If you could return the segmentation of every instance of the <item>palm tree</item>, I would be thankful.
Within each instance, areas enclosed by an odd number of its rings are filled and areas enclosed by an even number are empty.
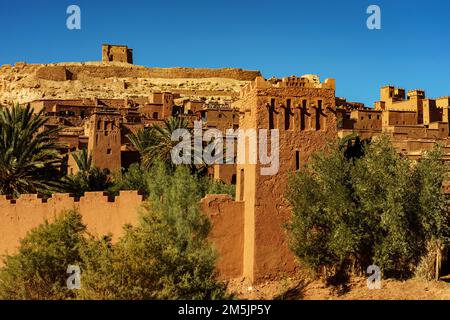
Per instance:
[[[34,109],[29,106],[23,107],[17,105],[10,108],[0,108],[0,194],[12,195],[16,196],[23,193],[39,193],[48,194],[58,189],[59,185],[60,169],[62,162],[62,158],[58,150],[57,140],[55,138],[58,128],[49,129],[46,125],[48,118],[43,116],[43,110],[36,113]]]
[[[172,160],[172,149],[180,142],[176,141],[172,141],[172,134],[178,129],[188,129],[188,123],[185,119],[174,117],[172,117],[164,121],[164,126],[153,125],[149,128],[140,130],[135,134],[128,135],[129,140],[140,153],[141,155],[143,167],[148,169],[150,167],[157,161],[161,161],[166,164],[170,168],[174,168]]]
[[[92,156],[85,148],[72,153],[72,155],[76,163],[79,170],[75,175],[68,175],[63,180],[65,185],[64,186],[65,191],[81,197],[86,191],[105,191],[111,186],[111,182],[108,170],[99,168],[94,166]]]
[[[86,149],[84,148],[75,152],[72,152],[72,155],[76,163],[79,170],[79,171],[83,172],[87,172],[93,168],[93,164],[92,155],[88,153]]]
[[[126,135],[135,148],[141,154],[142,166],[145,169],[149,169],[155,162],[163,162],[171,170],[175,169],[176,165],[172,162],[172,151],[179,143],[179,141],[172,141],[172,134],[178,129],[183,129],[188,130],[188,123],[185,119],[177,117],[171,117],[164,121],[164,126],[152,125],[150,128],[138,130],[135,134]],[[204,162],[203,155],[203,148],[205,144],[202,140],[202,146],[199,146],[191,139],[191,164],[188,165],[192,173],[201,176],[207,174],[208,165]],[[215,140],[210,144],[213,148],[220,142]],[[223,153],[216,156],[221,157],[225,152],[225,147],[223,147]]]
[[[143,128],[145,129],[140,129],[135,133],[130,133],[127,137],[132,144],[135,148],[141,155],[145,153],[146,148],[154,144],[154,140],[153,133],[151,129],[152,128]]]

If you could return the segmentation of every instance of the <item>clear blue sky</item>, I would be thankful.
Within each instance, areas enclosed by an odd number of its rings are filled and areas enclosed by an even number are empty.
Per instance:
[[[395,84],[409,89],[424,88],[430,97],[450,95],[450,0],[411,1],[395,0],[366,1],[362,0],[197,0],[129,0],[125,1],[63,0],[0,0],[0,64],[14,64],[17,60],[35,63],[101,60],[101,43],[126,44],[134,49],[135,63],[140,65],[167,67],[181,66],[198,67],[235,67],[260,70],[265,77],[299,75],[310,73],[319,74],[322,79],[332,77],[337,79],[337,95],[372,105],[378,98],[379,87],[386,84]],[[66,10],[69,4],[78,4],[82,11],[82,31],[69,31],[66,27]],[[380,5],[382,12],[382,29],[377,32],[366,29],[366,9],[371,4]]]

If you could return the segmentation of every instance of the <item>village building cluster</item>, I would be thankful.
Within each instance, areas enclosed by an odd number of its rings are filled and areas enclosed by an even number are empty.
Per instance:
[[[229,101],[212,102],[200,99],[180,99],[179,94],[168,92],[147,92],[141,96],[122,99],[103,99],[95,97],[88,99],[55,100],[45,99],[33,101],[31,105],[38,111],[42,109],[50,119],[48,126],[59,126],[61,130],[57,138],[63,146],[61,152],[67,155],[67,173],[76,173],[76,166],[70,156],[71,152],[85,148],[92,154],[94,165],[114,173],[139,160],[139,155],[126,136],[153,124],[161,124],[171,116],[184,117],[192,127],[194,121],[202,121],[204,130],[214,128],[224,131],[228,129],[279,129],[279,172],[273,176],[261,176],[259,164],[216,165],[212,171],[216,179],[236,185],[236,205],[229,216],[242,216],[242,234],[241,249],[222,249],[239,251],[242,256],[234,258],[242,261],[241,269],[237,273],[253,280],[268,278],[295,270],[296,265],[288,247],[283,225],[290,213],[289,207],[284,198],[288,172],[300,170],[313,153],[324,147],[327,141],[356,133],[365,139],[386,133],[391,137],[395,148],[401,153],[412,159],[418,159],[424,151],[431,149],[436,142],[442,142],[445,161],[450,160],[449,120],[450,97],[427,98],[424,90],[407,90],[386,85],[380,89],[380,98],[372,108],[335,96],[335,79],[326,79],[322,83],[317,75],[297,76],[280,79],[257,77],[242,89],[239,97]],[[133,63],[132,50],[124,46],[104,45],[103,50],[103,62]]]

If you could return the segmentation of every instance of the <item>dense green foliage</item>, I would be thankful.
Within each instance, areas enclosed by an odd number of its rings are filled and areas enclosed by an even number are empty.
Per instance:
[[[148,128],[139,130],[137,133],[128,135],[129,140],[140,154],[142,167],[149,168],[156,162],[163,162],[172,172],[178,166],[174,164],[172,157],[172,153],[175,149],[173,148],[178,145],[181,141],[173,141],[172,136],[176,130],[185,130],[192,135],[192,130],[188,130],[188,123],[185,119],[176,117],[171,117],[166,120],[162,126],[154,124]],[[190,168],[191,172],[198,175],[205,175],[207,172],[207,166],[203,160],[203,149],[195,144],[193,139],[191,139],[191,163],[185,165]]]
[[[149,182],[149,197],[141,214],[140,224],[137,228],[127,227],[125,236],[114,247],[108,240],[101,243],[92,243],[85,252],[87,264],[83,279],[83,285],[79,296],[86,299],[213,299],[225,297],[225,285],[216,280],[215,264],[216,256],[214,251],[207,243],[206,238],[210,229],[210,223],[206,216],[198,208],[201,195],[201,188],[197,179],[191,175],[187,168],[179,166],[173,175],[163,165],[157,165],[150,170],[153,178]]]
[[[85,236],[85,228],[78,214],[70,213],[52,224],[46,224],[33,231],[22,241],[18,254],[7,257],[5,266],[0,272],[0,297],[8,299],[205,299],[227,298],[226,285],[217,280],[215,265],[217,255],[206,239],[211,227],[209,220],[199,209],[199,201],[202,196],[203,188],[199,179],[191,174],[187,167],[178,167],[175,172],[168,171],[164,164],[158,164],[150,169],[147,188],[149,195],[140,215],[140,222],[136,227],[126,226],[124,235],[114,244],[108,236],[100,240]],[[67,278],[66,269],[68,265],[78,265],[81,269],[81,290],[69,291],[64,287]]]
[[[66,282],[69,275],[66,273],[69,265],[81,265],[80,250],[85,242],[85,227],[81,221],[81,216],[74,212],[68,212],[51,224],[47,222],[32,231],[22,240],[17,254],[4,257],[4,265],[0,272],[0,299],[15,300],[54,300],[74,298],[76,293],[67,289]]]
[[[35,113],[33,108],[27,107],[14,106],[10,108],[0,108],[0,194],[4,194],[17,196],[22,193],[40,193],[47,194],[59,189],[59,180],[60,176],[59,171],[61,164],[61,157],[57,149],[57,145],[54,136],[57,132],[57,129],[49,129],[46,125],[48,119],[43,116],[43,111]]]
[[[127,136],[141,156],[142,162],[142,166],[149,169],[155,162],[160,161],[164,162],[169,167],[173,167],[172,157],[171,153],[174,146],[179,143],[176,141],[172,141],[172,134],[179,129],[187,129],[188,125],[187,121],[180,118],[172,117],[164,121],[164,125],[153,125],[148,128],[139,130],[136,134],[131,134]]]
[[[112,184],[108,171],[98,168],[93,165],[92,156],[85,148],[72,153],[72,155],[77,165],[79,171],[75,174],[65,176],[62,181],[63,181],[64,191],[74,194],[81,197],[86,191],[103,191],[108,189]]]
[[[116,175],[113,180],[113,184],[108,190],[112,195],[117,195],[120,190],[137,190],[146,197],[148,197],[150,193],[149,185],[151,185],[154,178],[151,169],[146,169],[142,166],[138,164],[132,164],[126,172]],[[217,181],[208,176],[196,175],[192,175],[198,180],[198,184],[201,192],[202,197],[208,194],[228,194],[234,198],[235,194],[235,185],[228,185],[220,181]],[[167,170],[172,171],[169,167]]]
[[[427,253],[427,246],[431,243],[449,243],[449,225],[446,199],[442,190],[442,184],[445,177],[446,169],[441,160],[441,153],[438,147],[424,154],[420,162],[415,163],[396,153],[388,138],[384,136],[367,144],[354,139],[332,145],[329,150],[315,155],[305,169],[291,177],[287,193],[287,197],[293,207],[293,216],[288,226],[291,238],[292,249],[301,261],[318,271],[325,269],[333,275],[345,274],[351,271],[364,272],[368,266],[374,264],[380,267],[386,277],[407,277],[413,274],[420,261]]]

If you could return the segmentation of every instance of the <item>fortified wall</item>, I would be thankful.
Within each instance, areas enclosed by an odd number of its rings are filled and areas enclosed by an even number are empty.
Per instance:
[[[204,68],[152,68],[128,66],[108,65],[109,64],[95,65],[45,65],[41,67],[35,72],[38,79],[58,81],[76,80],[88,77],[93,78],[154,78],[175,79],[179,78],[183,79],[210,78],[225,78],[243,81],[253,81],[256,77],[261,76],[259,71],[244,70],[235,68],[212,69]]]
[[[2,237],[0,244],[0,255],[11,254],[16,252],[22,238],[26,236],[29,231],[37,227],[46,221],[54,221],[63,211],[75,209],[82,215],[83,221],[87,226],[89,234],[99,237],[111,233],[116,241],[122,234],[124,225],[128,224],[135,225],[138,221],[138,212],[144,198],[135,191],[121,191],[119,196],[109,198],[104,192],[86,192],[84,197],[76,198],[66,194],[54,194],[50,199],[43,199],[35,195],[22,195],[16,200],[6,196],[0,196],[0,233]],[[242,276],[243,260],[243,231],[244,225],[243,202],[234,202],[229,195],[208,195],[201,201],[200,206],[205,214],[210,218],[213,225],[209,238],[218,251],[219,257],[217,267],[221,278],[230,279]]]
[[[19,244],[19,240],[26,236],[27,232],[37,227],[45,221],[52,221],[65,210],[77,209],[83,217],[83,221],[88,227],[88,231],[95,236],[100,236],[112,233],[115,239],[120,235],[125,224],[135,224],[137,221],[137,210],[143,201],[142,196],[135,191],[121,191],[119,196],[110,198],[102,192],[86,192],[84,197],[78,198],[73,197],[68,194],[54,194],[50,199],[42,199],[35,195],[21,195],[18,199],[14,200],[6,196],[0,196],[0,232],[2,235],[2,240],[0,243],[0,254],[13,253]]]

